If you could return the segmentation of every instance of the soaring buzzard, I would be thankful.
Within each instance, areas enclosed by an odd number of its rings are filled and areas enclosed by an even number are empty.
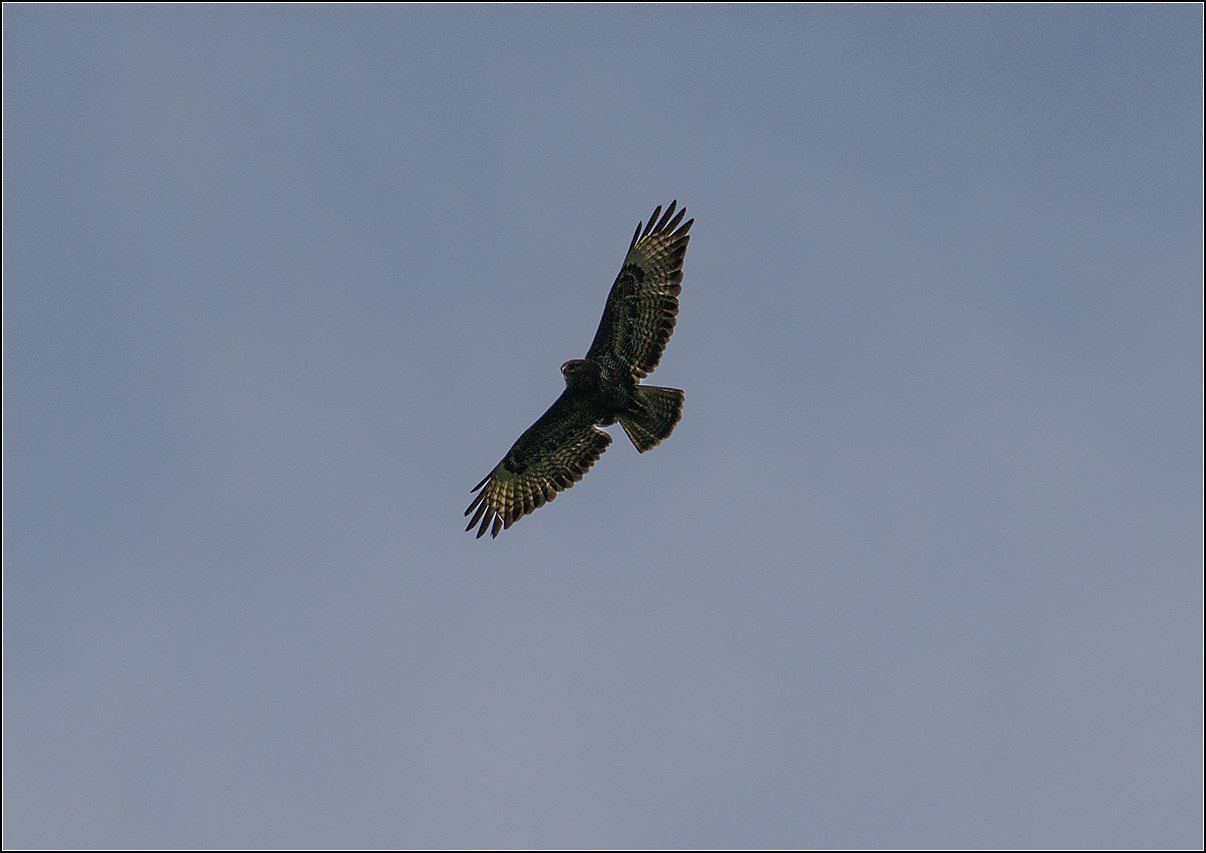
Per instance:
[[[493,537],[580,480],[611,442],[611,436],[595,427],[612,425],[618,420],[637,449],[643,453],[668,438],[681,417],[684,394],[681,390],[639,385],[639,381],[655,369],[676,323],[684,257],[693,219],[679,226],[686,212],[685,207],[674,216],[675,200],[658,222],[661,205],[655,209],[646,228],[639,222],[620,272],[611,289],[597,333],[584,359],[572,359],[561,366],[567,387],[544,415],[522,434],[495,469],[472,490],[479,492],[464,514],[474,513],[466,531],[479,522],[478,539],[489,529]]]

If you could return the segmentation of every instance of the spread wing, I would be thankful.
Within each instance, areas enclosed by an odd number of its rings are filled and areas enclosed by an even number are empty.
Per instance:
[[[589,407],[578,405],[568,388],[541,418],[522,434],[497,467],[472,490],[481,490],[465,512],[466,517],[477,508],[466,530],[480,522],[477,538],[481,537],[492,524],[492,538],[523,516],[531,513],[582,478],[611,442],[610,435],[594,427]]]
[[[682,278],[682,265],[689,239],[688,233],[694,219],[678,227],[686,212],[685,207],[674,216],[676,204],[674,200],[659,222],[660,205],[656,208],[642,234],[643,223],[639,223],[620,272],[610,292],[601,322],[586,358],[597,359],[609,356],[617,362],[630,368],[635,378],[643,378],[656,367],[675,326]]]

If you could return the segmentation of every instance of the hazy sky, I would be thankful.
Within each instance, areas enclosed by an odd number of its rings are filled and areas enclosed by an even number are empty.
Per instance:
[[[8,6],[3,7],[4,837],[5,847],[692,847],[1198,847],[1202,846],[1203,10],[1195,5],[1054,7]],[[471,489],[564,388],[558,365],[585,353],[636,223],[676,198],[694,218],[677,330],[651,383],[685,389],[685,417],[670,440],[641,456],[621,433],[582,483],[491,541],[462,532]]]

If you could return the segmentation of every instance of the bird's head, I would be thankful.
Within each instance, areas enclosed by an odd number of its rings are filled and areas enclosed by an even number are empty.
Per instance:
[[[586,360],[580,359],[574,359],[564,363],[561,368],[567,387],[573,388],[586,386],[598,380],[598,366]]]

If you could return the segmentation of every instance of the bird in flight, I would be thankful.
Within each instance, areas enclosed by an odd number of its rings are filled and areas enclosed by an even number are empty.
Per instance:
[[[612,436],[596,427],[619,423],[641,454],[668,438],[681,418],[684,395],[682,390],[643,385],[639,382],[654,370],[675,327],[683,264],[693,218],[680,225],[687,209],[675,213],[676,199],[659,219],[661,205],[655,209],[646,226],[639,222],[620,272],[611,289],[596,335],[584,358],[567,361],[560,367],[567,387],[544,415],[520,436],[500,462],[472,491],[478,492],[464,515],[473,514],[466,531],[478,524],[477,539],[489,529],[493,538],[524,515],[531,513],[582,478],[609,445]]]

